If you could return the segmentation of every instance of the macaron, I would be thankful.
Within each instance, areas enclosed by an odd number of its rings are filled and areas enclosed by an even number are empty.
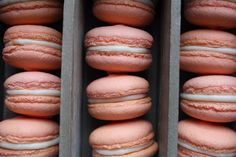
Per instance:
[[[150,48],[152,47],[153,41],[153,37],[148,33],[142,30],[126,26],[120,25],[111,26],[99,27],[93,29],[88,32],[85,37],[85,45],[87,49],[86,60],[89,65],[93,68],[110,72],[135,72],[142,71],[148,68],[152,61],[152,57]]]
[[[1,0],[0,3],[0,21],[6,24],[11,25],[35,24],[48,24],[56,22],[62,19],[63,11],[63,5],[61,1],[59,0]]]
[[[183,93],[181,93],[181,108],[184,112],[193,117],[199,119],[206,121],[215,122],[231,122],[236,121],[236,77],[219,75],[212,75],[210,76],[202,76],[191,79],[186,82],[183,87]]]
[[[231,157],[235,157],[236,155],[236,133],[235,131],[220,124],[212,123],[205,122],[191,119],[186,119],[188,120],[183,120],[179,122],[178,127],[178,157]]]
[[[42,117],[48,117],[53,116],[58,114],[60,110],[60,78],[51,74],[42,72],[22,72],[11,76],[4,81],[5,93],[6,91],[5,103],[6,107],[13,112],[29,116]]]
[[[0,122],[0,156],[3,157],[55,157],[58,155],[59,147],[58,148],[59,140],[59,128],[58,124],[50,120],[42,119],[38,119],[23,117],[15,117],[17,118],[8,119]]]
[[[19,26],[15,26],[11,27],[5,32],[4,37],[5,48],[3,50],[3,58],[6,63],[14,67],[23,69],[28,70],[52,70],[57,69],[61,67],[61,61],[62,37],[61,33],[51,28],[43,26],[31,25],[21,25]]]
[[[133,120],[131,121],[127,121],[108,124],[100,127],[96,129],[91,133],[89,138],[89,142],[93,149],[93,157],[148,157],[152,157],[158,151],[158,146],[154,139],[154,134],[152,126],[150,122],[143,120]]]
[[[180,58],[180,65],[181,69],[185,71],[203,74],[231,74],[236,72],[236,35],[227,32],[216,30],[210,30],[204,29],[202,30],[195,30],[187,32],[181,35]]]
[[[104,120],[125,120],[135,118],[143,115],[149,111],[151,107],[151,98],[147,95],[149,90],[149,82],[144,79],[140,77],[128,75],[109,75],[109,76],[98,79],[92,82],[88,85],[86,90],[88,99],[88,109],[91,116],[97,119]]]
[[[96,0],[94,3],[93,9],[93,13],[99,20],[113,24],[122,24],[126,25],[133,26],[141,27],[149,25],[153,21],[155,13],[153,1],[151,0],[115,0],[117,1],[111,0]]]
[[[188,0],[185,6],[185,10],[184,14],[186,19],[192,24],[207,27],[212,28],[231,29],[236,28],[236,1],[234,0]]]

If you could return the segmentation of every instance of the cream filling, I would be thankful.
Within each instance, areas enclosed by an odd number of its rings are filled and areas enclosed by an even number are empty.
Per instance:
[[[148,5],[152,7],[154,7],[153,1],[151,0],[133,0],[147,5]]]
[[[61,50],[62,48],[62,46],[56,43],[52,42],[39,40],[27,39],[15,39],[13,40],[12,40],[5,44],[5,46],[9,46],[20,45],[29,45],[31,44],[44,46],[57,49]]]
[[[222,102],[236,102],[236,96],[234,95],[205,95],[191,94],[181,93],[181,98],[189,100],[204,101]]]
[[[146,94],[135,94],[137,95],[132,95],[123,97],[113,98],[102,98],[92,99],[88,99],[88,101],[90,104],[103,103],[109,103],[118,102],[127,101],[139,99],[146,97]]]
[[[232,55],[236,55],[236,49],[234,48],[215,48],[200,46],[183,46],[182,48],[181,46],[181,51],[198,51],[196,50],[200,51],[198,50],[203,51],[211,51],[223,53]]]
[[[14,90],[6,90],[6,93],[9,95],[38,95],[53,96],[60,96],[61,92],[60,94],[60,90],[47,89],[43,89],[29,90],[24,89],[20,90],[16,89]]]
[[[122,52],[126,51],[124,52],[137,53],[150,53],[150,50],[146,48],[139,48],[131,47],[123,45],[107,45],[105,46],[94,46],[88,47],[88,50],[91,51],[107,51],[118,52]]]
[[[58,138],[51,140],[42,142],[34,143],[28,143],[18,144],[12,143],[1,141],[0,142],[0,147],[5,149],[20,150],[30,150],[39,149],[43,149],[59,144],[59,138]]]
[[[25,2],[32,1],[34,0],[1,0],[0,3],[0,7],[3,7],[11,4]]]
[[[234,157],[236,156],[236,152],[224,153],[218,153],[212,152],[205,150],[203,150],[192,145],[181,141],[178,141],[178,144],[183,147],[192,151],[203,154],[208,155],[214,157]]]
[[[95,150],[98,154],[110,156],[113,155],[122,155],[131,153],[139,151],[149,147],[154,143],[153,139],[152,141],[146,144],[133,147],[129,148],[125,148],[110,150],[95,149]]]

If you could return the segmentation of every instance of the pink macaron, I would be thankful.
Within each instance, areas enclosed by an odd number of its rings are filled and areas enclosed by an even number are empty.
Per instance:
[[[59,147],[58,148],[59,140],[59,128],[58,124],[52,121],[44,119],[38,119],[23,117],[18,117],[10,119],[0,122],[0,156],[3,157],[55,157],[58,155]]]
[[[203,30],[195,30],[187,32],[181,35],[180,60],[180,65],[181,69],[185,71],[203,74],[231,74],[236,72],[236,36],[230,33],[217,30],[209,30],[205,29]]]
[[[157,152],[158,146],[154,138],[154,132],[151,123],[147,121],[141,120],[134,120],[130,121],[127,121],[108,124],[103,126],[96,129],[91,133],[89,138],[89,142],[93,149],[93,157],[152,157]]]
[[[222,125],[214,123],[210,123],[196,120],[192,119],[187,119],[189,120],[183,120],[179,122],[178,129],[178,157],[235,157],[236,155],[236,132],[233,130]]]
[[[93,11],[94,15],[99,19],[106,22],[114,24],[123,24],[133,26],[137,26],[141,27],[149,25],[153,20],[155,14],[154,5],[152,1],[153,0],[101,0],[97,0],[94,2]]]
[[[32,24],[47,24],[59,21],[62,17],[63,11],[63,6],[60,0],[1,0],[0,3],[0,21],[9,25],[13,25]]]
[[[149,111],[151,107],[151,98],[147,94],[149,90],[149,83],[144,79],[140,77],[128,75],[109,75],[111,76],[104,77],[96,80],[90,83],[87,87],[87,95],[89,104],[88,107],[89,112],[92,117],[103,120],[123,120],[135,118],[143,115]]]
[[[236,121],[236,77],[219,75],[213,75],[209,76],[203,76],[194,78],[189,80],[184,84],[183,89],[183,93],[181,93],[181,108],[184,112],[193,117],[199,119],[207,121],[216,122],[231,122]]]
[[[60,78],[51,74],[46,73],[42,72],[22,72],[11,76],[5,81],[4,86],[6,91],[5,104],[8,109],[16,113],[30,116],[41,117],[48,117],[53,116],[58,114],[60,110]]]
[[[61,67],[61,59],[62,37],[61,33],[51,28],[43,26],[31,25],[21,25],[19,26],[15,26],[11,27],[5,32],[4,37],[5,48],[3,50],[3,58],[6,63],[14,67],[15,67],[27,70],[52,70],[57,69]]]
[[[185,8],[185,17],[190,23],[201,26],[213,28],[218,28],[229,29],[236,28],[236,1],[232,0],[189,0],[186,5]]]
[[[152,61],[152,57],[150,49],[152,45],[153,41],[152,36],[148,33],[142,30],[121,25],[117,25],[113,26],[108,26],[95,28],[91,30],[86,34],[85,39],[85,45],[87,48],[86,60],[89,65],[94,68],[110,72],[135,72],[142,71],[148,68]]]

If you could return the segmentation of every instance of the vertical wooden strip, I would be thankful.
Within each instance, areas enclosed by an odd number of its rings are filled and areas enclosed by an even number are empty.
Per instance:
[[[81,111],[82,75],[82,67],[81,62],[82,58],[82,54],[83,22],[83,18],[82,9],[83,11],[82,1],[78,0],[64,0],[64,10],[63,33],[63,43],[62,66],[61,76],[62,82],[61,107],[60,120],[60,157],[79,157],[81,152],[80,148],[80,143],[81,121],[80,115]]]
[[[159,129],[159,141],[160,147],[159,152],[159,156],[164,157],[172,157],[176,156],[177,152],[177,139],[178,141],[177,132],[178,116],[179,80],[179,48],[180,26],[180,0],[168,0],[163,3],[162,20],[162,24],[161,45],[163,45],[161,49],[161,79],[159,107]]]

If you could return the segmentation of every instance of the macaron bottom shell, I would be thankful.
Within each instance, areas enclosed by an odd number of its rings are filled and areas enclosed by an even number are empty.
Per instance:
[[[212,157],[207,155],[206,155],[195,152],[180,146],[178,146],[178,157]]]
[[[151,100],[149,97],[141,99],[128,101],[113,103],[94,104],[90,104],[89,107],[89,112],[92,117],[102,120],[125,120],[135,118],[143,115],[149,111],[151,107]]]
[[[189,52],[181,51],[180,64],[181,69],[185,71],[198,73],[203,74],[231,74],[235,72],[236,72],[236,57],[232,55],[218,53],[216,52],[196,51],[192,52],[188,51]]]
[[[139,54],[124,52],[118,52],[120,53],[113,52],[115,53],[109,52],[94,52],[88,51],[90,52],[87,52],[86,60],[88,64],[92,67],[96,69],[102,70],[110,72],[135,72],[142,71],[148,68],[150,65],[152,61],[152,55],[150,54]]]
[[[144,26],[149,25],[152,21],[154,17],[154,10],[148,6],[145,5],[141,3],[134,1],[127,1],[121,0],[113,1],[101,0],[96,2],[94,7],[93,8],[93,12],[96,17],[101,20],[109,23],[118,24],[123,24],[133,26]]]
[[[186,100],[182,100],[181,103],[181,109],[187,114],[195,118],[206,121],[215,122],[231,122],[236,121],[236,103],[232,103],[216,102],[206,102],[196,101]]]
[[[194,0],[189,2],[186,6],[185,11],[185,18],[191,23],[195,25],[203,26],[211,28],[222,28],[226,29],[235,28],[236,26],[236,11],[235,9],[236,5],[234,2],[230,2],[225,0],[221,1],[217,0]]]
[[[9,46],[3,49],[3,58],[6,63],[12,66],[17,68],[21,68],[27,70],[52,70],[60,68],[61,64],[61,51],[57,49],[36,45],[25,45],[23,46]]]
[[[59,146],[53,146],[48,148],[36,150],[13,150],[0,148],[0,156],[3,157],[57,157],[59,149]]]
[[[61,19],[62,17],[62,4],[58,1],[47,1],[43,0],[45,1],[33,1],[18,3],[9,5],[2,8],[1,9],[0,20],[5,23],[9,25],[13,25],[32,24],[47,24],[55,22]]]
[[[112,155],[106,156],[108,155],[103,155],[99,154],[94,151],[93,152],[93,157],[152,157],[157,152],[158,148],[158,144],[156,143],[153,144],[149,147],[140,151],[135,152],[127,154],[121,155]]]
[[[59,97],[47,96],[7,96],[5,100],[5,104],[8,109],[16,113],[30,116],[37,117],[48,117],[56,115],[60,112],[60,99]]]

